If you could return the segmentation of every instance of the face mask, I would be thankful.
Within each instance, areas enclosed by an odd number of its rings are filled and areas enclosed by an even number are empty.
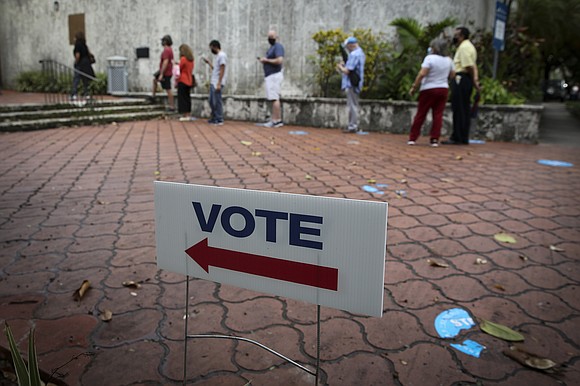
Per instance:
[[[268,41],[270,45],[274,45],[276,41],[276,39],[274,38],[268,38]]]
[[[430,47],[428,47],[427,51],[427,55],[433,54],[432,53],[432,48]]]

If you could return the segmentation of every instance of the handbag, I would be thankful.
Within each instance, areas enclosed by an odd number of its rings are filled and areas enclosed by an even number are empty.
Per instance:
[[[356,68],[351,71],[350,70],[348,76],[352,87],[358,87],[361,79],[360,80],[360,76]]]

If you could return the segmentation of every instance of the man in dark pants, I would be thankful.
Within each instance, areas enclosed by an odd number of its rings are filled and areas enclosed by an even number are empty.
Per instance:
[[[451,101],[453,113],[453,131],[448,141],[444,141],[443,144],[469,144],[469,137],[471,114],[471,97],[474,85],[479,90],[478,70],[476,62],[477,58],[477,53],[475,48],[469,40],[470,31],[464,27],[460,27],[455,30],[453,41],[457,48],[454,58],[454,63],[456,72],[456,76],[451,82],[451,86],[452,96]]]

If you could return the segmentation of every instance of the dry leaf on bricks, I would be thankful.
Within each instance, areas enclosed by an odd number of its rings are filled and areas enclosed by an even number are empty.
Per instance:
[[[84,280],[79,288],[75,291],[73,295],[73,299],[76,301],[80,301],[84,296],[90,287],[90,283],[88,280]]]
[[[449,266],[448,264],[439,262],[429,259],[426,261],[428,262],[430,266],[442,268],[448,268]]]
[[[108,322],[112,320],[112,318],[113,314],[111,310],[105,309],[101,315],[100,316],[101,320],[105,322]]]
[[[536,355],[523,349],[513,346],[508,349],[503,351],[504,354],[512,359],[528,367],[543,371],[548,371],[552,369],[557,366],[557,363],[547,358],[543,358]]]

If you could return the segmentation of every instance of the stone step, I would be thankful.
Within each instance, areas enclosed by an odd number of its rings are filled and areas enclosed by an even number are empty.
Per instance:
[[[85,105],[79,101],[69,101],[62,98],[62,101],[51,103],[39,103],[17,104],[12,104],[0,106],[0,113],[6,112],[29,111],[46,111],[63,109],[82,106]],[[158,99],[144,98],[130,98],[108,99],[102,99],[97,97],[89,103],[98,107],[119,106],[148,105],[156,106],[151,102],[162,102]]]
[[[87,125],[136,120],[146,120],[161,117],[167,114],[164,110],[159,109],[151,111],[131,112],[99,114],[74,116],[55,118],[51,118],[27,120],[21,120],[4,122],[0,122],[0,132],[27,131],[37,130],[69,126]]]
[[[97,116],[114,113],[134,113],[158,111],[163,111],[163,106],[159,105],[143,104],[134,104],[112,105],[93,107],[82,106],[76,107],[75,104],[58,109],[42,110],[32,110],[0,112],[0,122],[38,120],[56,118],[64,118],[93,115]]]

